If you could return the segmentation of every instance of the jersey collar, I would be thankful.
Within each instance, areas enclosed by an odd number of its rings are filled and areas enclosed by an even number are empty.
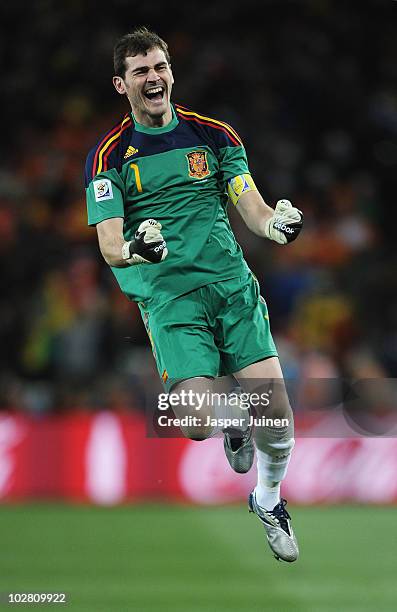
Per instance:
[[[136,118],[134,116],[132,112],[131,114],[132,118],[134,122],[134,129],[139,132],[153,135],[166,133],[175,129],[179,122],[174,109],[173,105],[171,103],[172,117],[170,123],[163,127],[148,127],[141,124],[137,122]]]

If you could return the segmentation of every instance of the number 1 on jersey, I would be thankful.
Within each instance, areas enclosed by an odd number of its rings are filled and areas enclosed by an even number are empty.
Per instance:
[[[142,193],[142,186],[141,182],[139,169],[137,164],[133,163],[131,163],[130,166],[130,168],[132,168],[134,172],[136,185],[138,192]]]

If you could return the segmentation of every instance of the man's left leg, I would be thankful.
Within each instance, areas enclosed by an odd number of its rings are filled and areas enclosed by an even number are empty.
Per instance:
[[[285,508],[286,500],[281,498],[280,491],[282,481],[286,475],[294,443],[294,432],[293,415],[288,398],[278,357],[272,357],[252,364],[234,374],[244,391],[250,394],[252,402],[255,398],[257,420],[267,419],[266,424],[256,425],[254,435],[257,458],[257,484],[249,499],[249,509],[259,517],[265,528],[269,544],[276,558],[291,562],[296,560],[299,555],[298,545],[290,524],[290,517]]]

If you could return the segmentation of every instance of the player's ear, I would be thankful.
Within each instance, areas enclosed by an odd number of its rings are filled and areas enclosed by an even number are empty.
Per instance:
[[[125,94],[126,92],[124,81],[121,76],[114,76],[112,80],[113,82],[113,84],[116,90],[119,94]]]

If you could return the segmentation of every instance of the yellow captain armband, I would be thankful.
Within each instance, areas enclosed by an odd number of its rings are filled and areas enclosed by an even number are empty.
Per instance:
[[[239,175],[228,180],[227,189],[228,194],[230,199],[234,205],[238,205],[237,204],[240,198],[243,194],[249,191],[257,191],[256,186],[250,174],[242,174],[244,175]]]

